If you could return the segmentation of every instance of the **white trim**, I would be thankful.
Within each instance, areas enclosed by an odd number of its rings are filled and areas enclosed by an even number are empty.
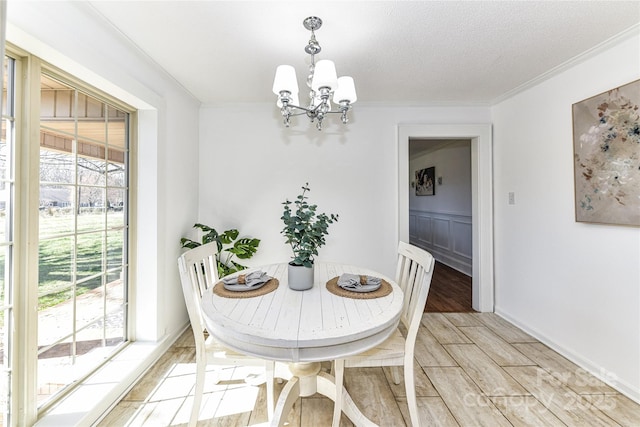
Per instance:
[[[494,312],[493,226],[492,137],[491,124],[398,124],[398,232],[399,240],[409,242],[409,198],[407,188],[409,188],[409,171],[408,166],[409,138],[447,138],[454,139],[471,138],[472,172],[472,201],[473,249],[473,286],[472,305],[475,310],[482,312]]]
[[[83,65],[62,54],[56,49],[21,29],[11,22],[7,22],[7,41],[19,47],[26,52],[62,70],[85,84],[90,85],[118,100],[123,103],[142,109],[153,109],[155,105],[162,105],[163,101],[161,96],[151,90],[140,82],[134,81],[126,75],[121,75],[134,90],[126,90],[104,77],[100,76]],[[139,92],[142,96],[131,95]]]
[[[623,40],[636,36],[640,33],[640,23],[639,23],[593,47],[582,53],[522,84],[511,90],[506,92],[495,98],[489,103],[491,106],[496,105],[524,91],[536,86],[589,59],[594,57],[618,44]]]

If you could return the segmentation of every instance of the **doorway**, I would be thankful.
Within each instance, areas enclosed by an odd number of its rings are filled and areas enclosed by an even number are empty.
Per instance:
[[[470,139],[419,139],[411,138],[409,142],[409,171],[411,175],[411,186],[406,190],[409,194],[409,211],[410,243],[431,253],[436,259],[429,295],[425,309],[426,312],[472,312],[472,244],[471,143]],[[424,171],[431,171],[433,178],[427,176],[427,185],[419,182],[425,180]]]
[[[473,279],[472,296],[472,306],[474,310],[482,312],[494,312],[493,261],[493,216],[491,124],[432,125],[402,124],[398,126],[398,239],[409,242],[409,209],[408,190],[410,183],[409,158],[409,139],[471,139],[472,217],[472,275]]]
[[[455,269],[440,262],[436,261],[435,265],[428,297],[424,312],[436,312],[440,313],[449,312],[475,312],[472,307],[472,282],[471,277]]]

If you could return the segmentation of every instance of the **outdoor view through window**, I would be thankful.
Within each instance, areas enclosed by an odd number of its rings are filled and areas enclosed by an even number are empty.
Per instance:
[[[42,73],[41,80],[40,135],[39,259],[38,308],[38,405],[42,406],[58,393],[88,375],[126,341],[126,302],[128,166],[128,114],[95,96],[88,95],[60,79]]]

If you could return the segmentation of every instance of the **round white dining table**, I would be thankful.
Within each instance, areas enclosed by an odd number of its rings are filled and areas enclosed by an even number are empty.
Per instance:
[[[290,372],[287,383],[278,399],[272,424],[280,426],[298,397],[310,396],[317,392],[335,401],[336,390],[333,377],[320,369],[320,363],[364,352],[386,340],[398,326],[403,303],[403,293],[394,281],[375,271],[351,265],[332,263],[316,263],[314,270],[314,285],[310,290],[298,291],[290,289],[287,282],[287,263],[255,267],[250,270],[262,270],[279,281],[279,286],[275,290],[264,295],[248,298],[219,296],[210,290],[203,295],[202,302],[203,318],[208,331],[222,344],[234,350],[257,357],[288,363]],[[329,280],[344,273],[381,277],[393,287],[391,293],[383,297],[362,299],[336,295],[328,290],[326,284]],[[345,414],[357,425],[369,426],[375,425],[362,414],[347,392],[343,390],[342,406]]]

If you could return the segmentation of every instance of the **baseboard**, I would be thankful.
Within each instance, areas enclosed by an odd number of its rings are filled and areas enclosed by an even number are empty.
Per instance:
[[[472,270],[471,272],[472,267],[465,263],[456,262],[456,260],[451,260],[447,257],[440,257],[439,255],[431,253],[433,254],[436,261],[465,275],[472,278]]]
[[[472,265],[466,262],[455,257],[451,256],[435,247],[423,244],[418,241],[411,241],[410,243],[427,251],[433,256],[436,261],[441,263],[457,271],[470,277],[472,276]]]
[[[558,343],[550,339],[540,332],[521,323],[512,316],[496,307],[495,313],[519,328],[567,359],[611,387],[632,400],[640,404],[640,391],[628,383],[619,379],[612,381],[611,376],[605,374],[609,371],[578,354],[570,350]]]

